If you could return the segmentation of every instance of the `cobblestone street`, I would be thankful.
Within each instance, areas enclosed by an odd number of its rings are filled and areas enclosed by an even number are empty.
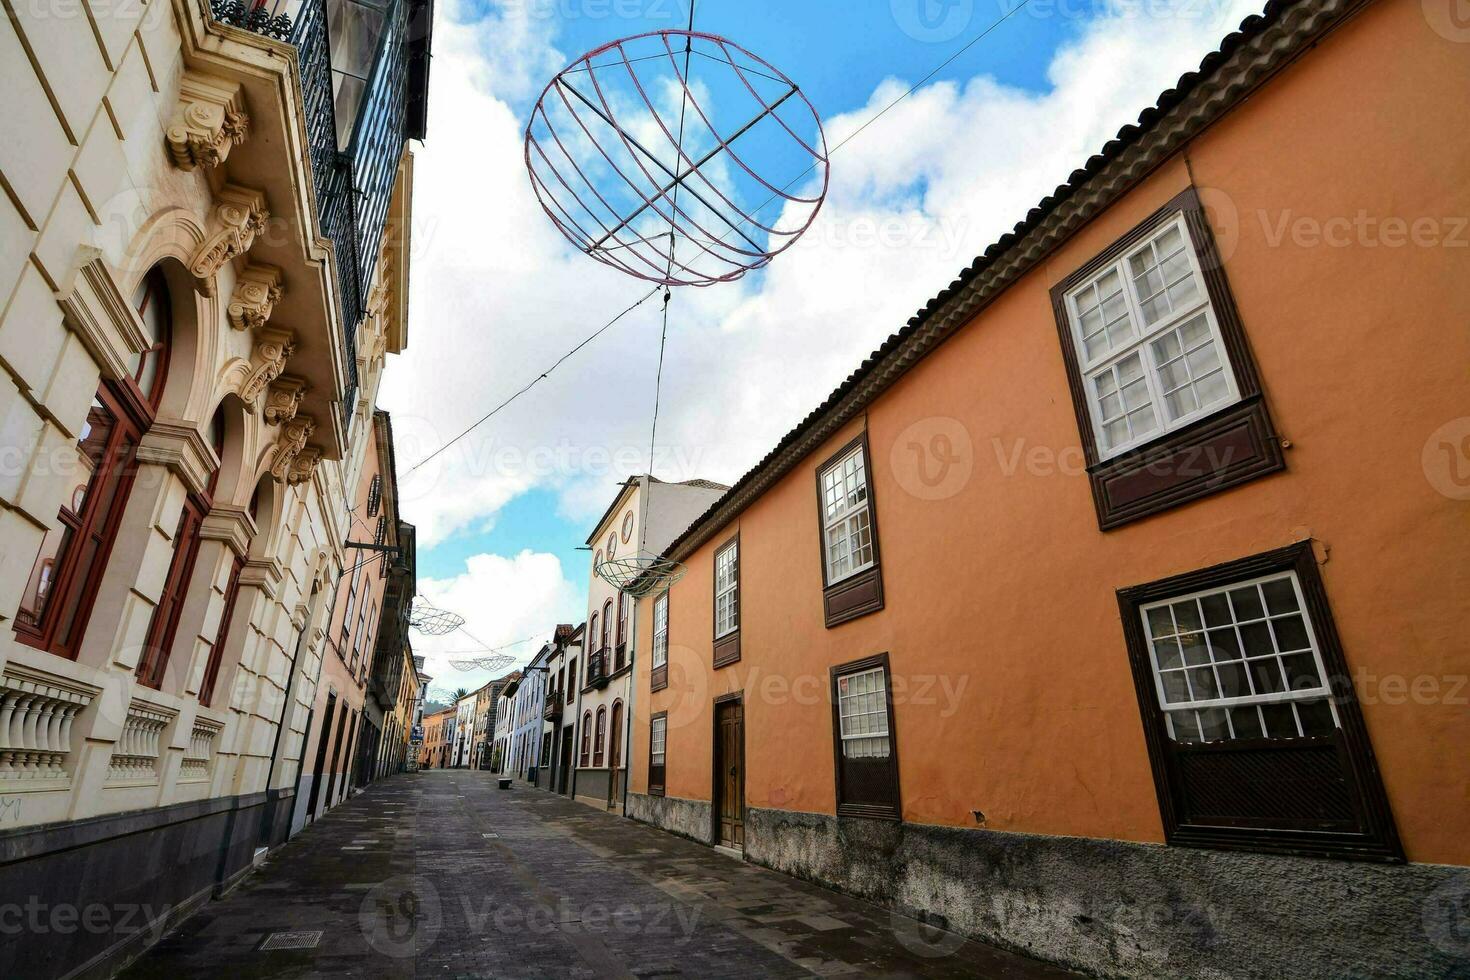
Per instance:
[[[816,886],[732,859],[707,848],[528,787],[518,780],[513,791],[500,792],[489,773],[449,770],[394,777],[335,810],[284,848],[225,899],[208,905],[126,971],[126,977],[476,976],[481,977],[767,977],[840,976],[1041,978],[1071,975],[994,948],[923,928],[917,922]]]

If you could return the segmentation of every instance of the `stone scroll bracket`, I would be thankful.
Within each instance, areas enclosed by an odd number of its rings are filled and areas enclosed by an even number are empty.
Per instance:
[[[308,415],[298,415],[283,425],[273,453],[270,473],[277,482],[296,484],[309,479],[320,457],[320,451],[314,448],[308,449],[305,443],[316,428],[316,420]]]
[[[189,268],[202,294],[214,295],[216,275],[228,262],[247,253],[257,237],[266,227],[269,217],[263,192],[228,184],[217,194],[217,202],[210,217],[207,238],[191,259]]]
[[[276,304],[283,296],[282,275],[280,268],[268,265],[251,263],[239,274],[227,310],[228,319],[233,329],[258,331],[265,328]]]
[[[309,390],[309,386],[305,380],[291,375],[281,375],[268,386],[263,416],[266,425],[278,425],[286,423],[295,418],[303,399]]]
[[[200,167],[213,168],[223,163],[233,148],[246,140],[249,128],[249,119],[244,108],[243,94],[239,83],[186,70],[182,77],[178,102],[165,132],[169,153],[175,165],[186,172]]]
[[[247,411],[253,414],[258,410],[258,402],[269,387],[282,376],[287,361],[295,352],[294,336],[288,331],[266,329],[255,332],[256,345],[252,353],[250,372],[241,383],[239,393]]]

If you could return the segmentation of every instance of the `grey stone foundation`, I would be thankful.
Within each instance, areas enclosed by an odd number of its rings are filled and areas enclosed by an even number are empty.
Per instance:
[[[626,816],[674,834],[707,844],[712,843],[712,811],[710,802],[641,794],[630,791],[627,798]]]
[[[745,856],[752,862],[844,891],[968,936],[1104,977],[1184,977],[1217,978],[1470,977],[1470,933],[1464,916],[1470,908],[1470,869],[1436,865],[1385,865],[1201,850],[1083,838],[1037,836],[752,808],[747,810]],[[680,800],[653,809],[658,817],[702,806],[704,838],[708,837],[709,805]]]

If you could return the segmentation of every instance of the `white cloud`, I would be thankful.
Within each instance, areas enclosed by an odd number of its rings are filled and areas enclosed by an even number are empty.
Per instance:
[[[576,586],[566,578],[557,556],[525,550],[512,557],[480,553],[467,559],[464,572],[449,579],[419,579],[418,589],[431,606],[465,616],[463,628],[434,638],[415,633],[414,654],[425,656],[432,689],[451,691],[460,686],[470,691],[528,661],[550,635],[556,622],[581,622],[583,602]],[[479,669],[462,672],[450,663],[488,655],[482,649],[496,648],[534,636],[538,639],[504,649],[504,653],[514,658],[509,667],[492,671]]]
[[[1260,0],[1188,5],[1209,16],[1118,16],[1090,22],[1052,59],[1049,92],[1038,94],[1004,86],[988,76],[926,85],[834,155],[828,201],[806,237],[756,278],[706,290],[677,290],[671,310],[658,431],[664,457],[654,471],[670,479],[703,476],[728,482],[753,464],[914,311],[1186,71],[1245,16],[1260,9]],[[493,407],[648,288],[571,250],[541,212],[523,171],[522,126],[510,102],[531,96],[567,60],[552,47],[551,22],[496,16],[468,23],[463,5],[440,5],[428,141],[418,152],[410,348],[388,372],[384,401],[394,413],[403,469]],[[423,547],[478,527],[509,499],[536,485],[559,492],[564,512],[577,520],[595,519],[621,476],[644,469],[658,345],[657,299],[649,301],[488,424],[404,483],[404,514],[419,524]],[[908,88],[910,80],[890,79],[876,87],[866,105],[825,120],[831,146]]]

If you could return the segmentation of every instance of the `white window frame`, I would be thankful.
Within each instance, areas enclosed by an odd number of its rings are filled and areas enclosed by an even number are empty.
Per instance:
[[[871,492],[864,444],[860,443],[822,469],[820,478],[823,521],[822,536],[822,554],[828,587],[877,565],[877,547],[871,507]],[[845,535],[850,520],[861,513],[866,513],[871,555],[865,563],[855,563],[849,550],[849,567],[839,575],[833,572],[832,562],[831,534],[840,527]],[[860,457],[860,464],[857,471],[861,478],[863,493],[862,502],[851,504],[842,481],[843,467],[854,457]],[[829,492],[839,490],[840,494],[835,512],[829,502]],[[835,473],[838,483],[829,487],[829,479]]]
[[[843,758],[891,758],[893,750],[888,720],[888,702],[890,695],[890,687],[886,667],[879,665],[838,675],[838,703],[837,710]],[[844,712],[844,705],[863,695],[843,693],[843,680],[847,681],[847,686],[850,690],[855,679],[877,674],[882,685],[880,707],[877,713],[881,721],[881,731],[876,730],[850,734],[847,729],[850,716]],[[851,742],[882,738],[887,743],[885,752],[882,756],[849,754],[848,747]],[[863,712],[864,716],[870,716],[873,712]]]
[[[737,537],[714,554],[715,571],[714,609],[715,619],[715,638],[718,639],[736,632],[740,625],[738,585],[739,541]],[[727,605],[721,605],[724,599],[729,600]]]
[[[653,611],[652,658],[652,666],[656,668],[667,664],[668,654],[668,613],[669,593],[665,591],[655,599]]]
[[[653,718],[650,725],[650,765],[666,765],[666,748],[667,716]]]
[[[1340,728],[1341,722],[1315,627],[1296,572],[1278,572],[1232,582],[1148,603],[1138,608],[1155,688],[1156,701],[1166,720],[1169,737],[1177,738],[1173,716],[1179,712],[1326,700],[1331,710],[1334,725]],[[1296,613],[1303,621],[1320,684],[1313,688],[1286,689],[1282,691],[1170,703],[1166,696],[1163,677],[1165,670],[1160,664],[1149,614],[1151,610],[1170,607],[1179,603],[1216,595],[1227,595],[1232,591],[1282,580],[1289,581],[1297,603]],[[1242,657],[1228,662],[1242,664],[1250,676],[1250,661],[1271,659],[1279,662],[1283,656],[1299,655],[1308,651],[1293,651],[1283,654],[1277,647],[1272,630],[1273,655],[1248,658],[1240,627],[1293,614],[1289,613],[1272,614],[1262,598],[1265,617],[1248,620],[1236,619],[1232,605],[1231,628],[1235,633]],[[1201,633],[1225,627],[1208,625],[1201,610]],[[1234,738],[1234,724],[1227,711],[1227,723]],[[1224,661],[1217,661],[1212,657],[1209,667]],[[1178,623],[1174,620],[1177,637]]]
[[[1199,263],[1199,247],[1182,212],[1154,227],[1142,240],[1128,248],[1113,261],[1067,293],[1065,298],[1071,337],[1099,459],[1110,459],[1241,401],[1234,368]],[[1228,396],[1174,419],[1170,419],[1152,343],[1202,313],[1218,356]],[[1199,294],[1194,301],[1147,326],[1129,267],[1130,259],[1165,235],[1172,228],[1178,228],[1185,244],[1184,252]],[[1140,353],[1142,368],[1156,422],[1154,429],[1113,446],[1108,445],[1094,379],[1136,353]],[[1119,275],[1132,335],[1118,347],[1088,359],[1083,336],[1077,298],[1111,273]]]

